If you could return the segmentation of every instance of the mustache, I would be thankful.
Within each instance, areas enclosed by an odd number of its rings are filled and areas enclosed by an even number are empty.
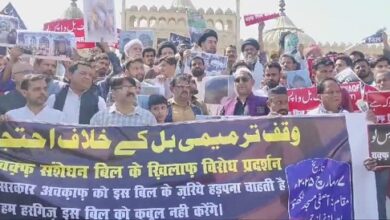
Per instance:
[[[288,115],[288,110],[286,109],[280,109],[278,112],[279,114],[284,115]]]
[[[127,92],[126,96],[128,97],[132,96],[135,97],[135,94],[132,92]]]

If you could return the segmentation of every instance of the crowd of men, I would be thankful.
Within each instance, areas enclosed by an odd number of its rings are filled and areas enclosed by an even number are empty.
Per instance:
[[[307,114],[314,115],[353,112],[353,107],[348,92],[341,88],[334,76],[349,67],[363,82],[382,91],[390,89],[390,47],[384,32],[384,53],[374,57],[368,57],[360,51],[354,51],[350,54],[338,53],[324,54],[318,46],[310,45],[305,48],[301,45],[296,55],[286,54],[282,50],[277,53],[268,54],[262,40],[263,24],[258,25],[258,39],[246,39],[238,49],[232,44],[223,51],[217,51],[218,35],[214,30],[206,29],[192,49],[185,45],[176,46],[168,41],[160,43],[157,48],[144,47],[139,39],[132,40],[125,45],[123,57],[119,57],[105,42],[99,42],[90,57],[74,56],[72,62],[62,62],[46,59],[36,59],[32,62],[21,58],[22,50],[17,47],[10,49],[7,56],[2,56],[0,60],[0,122],[9,121],[27,121],[58,124],[78,124],[100,126],[144,126],[175,122],[193,121],[200,115],[247,116],[271,116],[288,115],[289,109],[286,81],[288,72],[308,68],[307,59],[313,59],[312,72],[312,82],[317,88],[318,97],[321,103],[318,108],[311,110]],[[225,75],[232,75],[234,79],[234,96],[224,98],[219,106],[204,104],[204,98],[213,94],[205,94],[203,81],[206,76],[204,59],[200,56],[191,57],[191,50],[214,54],[219,53],[228,57],[227,69],[220,74]],[[147,107],[141,107],[138,103],[138,97],[143,87],[159,86],[159,93],[150,95]],[[368,169],[375,170],[375,160],[369,159],[364,162]],[[61,79],[57,74],[58,65],[65,67],[65,75]],[[190,59],[190,73],[184,73],[184,65]],[[241,51],[243,59],[239,59]]]

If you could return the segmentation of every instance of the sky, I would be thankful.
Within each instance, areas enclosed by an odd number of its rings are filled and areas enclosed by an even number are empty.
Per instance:
[[[390,0],[285,0],[286,4],[286,13],[297,27],[301,29],[311,36],[317,41],[322,42],[337,42],[354,43],[358,42],[363,38],[373,34],[379,29],[385,27],[390,31]],[[44,23],[50,21],[57,19],[62,18],[64,12],[70,5],[71,0],[0,0],[0,6],[1,10],[8,2],[12,3],[24,21],[28,29],[35,30],[42,30]],[[279,5],[279,0],[240,0],[241,16],[248,14],[265,13],[271,13],[278,12]],[[235,0],[191,0],[196,8],[207,8],[211,7],[215,10],[219,8],[225,10],[229,8],[236,12],[236,4]],[[173,0],[126,0],[127,7],[134,5],[140,6],[145,5],[149,7],[153,5],[170,7]],[[241,38],[256,37],[256,25],[252,26],[246,27],[241,18]],[[121,28],[121,22],[122,0],[115,0],[117,26]],[[270,29],[276,25],[275,21],[266,21],[265,30]],[[79,8],[83,9],[83,1],[79,0],[77,3]]]

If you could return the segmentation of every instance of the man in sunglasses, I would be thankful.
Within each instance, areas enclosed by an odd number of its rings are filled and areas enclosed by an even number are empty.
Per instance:
[[[251,71],[247,68],[238,68],[234,74],[233,73],[234,79],[235,91],[236,97],[232,98],[228,98],[222,105],[222,110],[220,111],[220,115],[253,116],[261,116],[266,115],[270,112],[267,106],[267,98],[263,97],[255,96],[252,92],[253,87],[255,82],[252,76]]]

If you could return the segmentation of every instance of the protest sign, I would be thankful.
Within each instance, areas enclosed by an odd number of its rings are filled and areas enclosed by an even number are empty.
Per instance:
[[[139,94],[141,95],[137,95],[137,106],[141,107],[141,108],[149,110],[147,109],[149,109],[149,105],[148,103],[150,95],[145,95]]]
[[[95,43],[93,42],[86,42],[85,39],[84,24],[84,20],[81,18],[78,19],[68,19],[58,20],[50,22],[44,24],[44,31],[65,32],[73,32],[76,38],[77,45],[77,49],[95,48]]]
[[[219,76],[212,76],[203,78],[204,86],[204,97],[204,103],[209,104],[221,104],[221,100],[226,97],[230,97],[234,95],[234,78],[231,76],[225,75],[221,75]],[[203,97],[201,97],[201,101],[202,99]]]
[[[292,89],[293,88],[307,88],[312,86],[312,83],[310,78],[308,70],[298,70],[296,71],[288,71],[286,72],[287,78],[287,82],[288,88]]]
[[[353,105],[353,109],[354,111],[358,111],[359,109],[357,105],[356,104],[357,101],[363,98],[362,96],[361,83],[359,82],[350,82],[352,83],[341,84],[340,87],[348,92],[351,99],[352,105]]]
[[[16,10],[13,5],[9,2],[5,7],[4,9],[0,11],[0,14],[7,15],[14,17],[18,19],[18,28],[16,29],[23,29],[23,30],[27,29],[23,21]]]
[[[379,30],[374,34],[363,39],[363,43],[367,44],[371,44],[382,43],[384,39],[383,38],[383,34],[385,30],[385,28],[383,28]]]
[[[202,15],[196,11],[188,11],[187,14],[187,19],[191,43],[197,43],[203,32],[206,28],[206,23]]]
[[[289,54],[293,56],[298,53],[299,38],[298,37],[297,33],[286,32],[282,34],[286,35],[284,37],[283,46],[283,50],[285,54]]]
[[[278,13],[274,13],[270,14],[254,14],[244,15],[244,21],[246,26],[248,26],[259,23],[269,20],[274,19],[280,17],[280,14]]]
[[[0,15],[0,46],[6,47],[10,47],[14,46],[16,42],[16,38],[18,26],[18,19],[12,16]]]
[[[125,45],[130,41],[134,39],[139,39],[142,43],[144,47],[144,48],[149,47],[154,47],[154,43],[155,35],[153,31],[151,30],[133,30],[129,31],[124,31],[120,32],[119,37],[120,35],[120,50],[123,51]]]
[[[214,76],[221,75],[223,72],[227,67],[227,63],[228,61],[226,56],[220,56],[220,55],[201,52],[197,52],[193,51],[191,54],[190,58],[186,60],[186,64],[184,72],[186,73],[190,73],[190,64],[193,58],[195,57],[199,57],[203,58],[205,66],[205,72],[207,76]]]
[[[342,84],[344,83],[357,82],[361,82],[361,81],[354,71],[350,68],[347,68],[345,69],[337,74],[336,74],[335,78],[338,82]]]
[[[170,36],[169,41],[171,42],[177,47],[181,44],[186,44],[187,46],[191,46],[191,42],[190,38],[174,33],[170,33]]]
[[[114,0],[107,0],[103,1],[97,0],[84,0],[83,4],[84,6],[84,17],[85,33],[85,37],[86,41],[93,42],[98,42],[105,41],[103,42],[113,43],[117,42],[117,31],[116,26],[115,15]]]
[[[64,60],[70,60],[74,51],[72,50],[76,48],[76,42],[74,34],[75,33],[67,32],[62,33],[58,32],[36,32],[20,30],[17,33],[17,46],[21,47],[25,55],[33,56],[37,58],[45,59]]]
[[[378,167],[390,167],[390,124],[376,124],[372,125],[368,125],[369,144],[369,148],[370,156],[371,157],[377,160]]]
[[[390,167],[390,124],[376,124],[372,125],[368,125],[369,147],[370,157],[376,159],[378,167]]]
[[[308,88],[294,89],[289,89],[288,92],[288,98],[290,114],[295,115],[301,115],[305,114],[310,110],[314,109],[319,106],[320,102],[317,95],[317,91],[316,87],[312,87]]]
[[[0,125],[0,193],[0,218],[5,219],[29,219],[33,218],[68,219],[243,219],[251,220],[295,218],[308,219],[312,216],[329,216],[333,219],[377,219],[376,199],[374,175],[364,169],[359,157],[363,149],[368,149],[367,140],[356,143],[355,137],[361,137],[364,130],[352,123],[364,121],[364,115],[353,118],[336,117],[274,118],[259,118],[206,122],[198,122],[146,127],[97,127],[67,126],[9,122]],[[321,202],[320,193],[332,202]],[[362,186],[367,194],[361,195]],[[297,216],[298,207],[303,208]],[[363,178],[355,182],[357,176]],[[359,211],[365,207],[364,213]]]
[[[377,119],[377,123],[389,123],[390,121],[390,92],[388,91],[378,91],[376,92],[368,92],[367,95],[367,100],[369,107],[374,113],[375,114]]]

